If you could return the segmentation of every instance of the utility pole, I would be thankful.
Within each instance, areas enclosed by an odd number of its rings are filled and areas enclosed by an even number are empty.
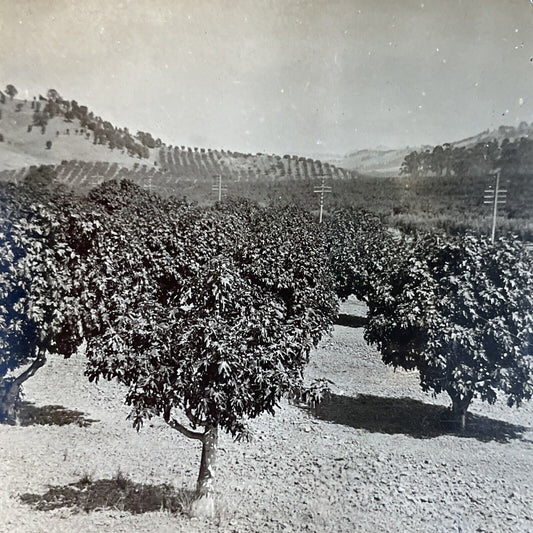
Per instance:
[[[497,213],[498,205],[504,205],[506,201],[506,197],[507,189],[500,189],[500,181],[501,169],[497,168],[495,172],[495,184],[494,188],[490,187],[483,192],[485,193],[484,200],[484,204],[489,204],[493,205],[493,215],[491,237],[491,241],[493,244],[495,240],[495,236]]]
[[[332,187],[330,186],[325,185],[325,177],[326,177],[323,173],[322,177],[321,184],[319,187],[315,187],[314,189],[314,193],[319,193],[320,195],[320,206],[319,223],[322,223],[323,217],[324,195],[327,193],[331,193],[332,191]]]
[[[212,190],[218,192],[218,201],[220,202],[222,198],[222,191],[226,191],[228,187],[223,187],[222,184],[222,177],[220,174],[214,177],[218,178],[217,179],[217,184],[212,186]]]

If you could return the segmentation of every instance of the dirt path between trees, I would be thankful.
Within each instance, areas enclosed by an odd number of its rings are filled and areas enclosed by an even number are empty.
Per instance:
[[[83,376],[83,359],[77,356],[68,361],[53,359],[25,386],[24,426],[0,426],[0,531],[16,533],[59,532],[273,532],[533,532],[533,404],[512,410],[500,402],[492,407],[473,402],[468,431],[461,436],[443,432],[439,423],[446,397],[433,398],[419,391],[416,374],[385,368],[376,352],[364,343],[361,327],[336,326],[332,337],[325,340],[313,354],[308,370],[309,378],[326,377],[334,382],[332,398],[314,411],[283,402],[275,417],[266,415],[250,423],[255,439],[249,443],[235,443],[227,434],[221,437],[217,486],[219,505],[218,517],[212,523],[160,510],[131,514],[126,501],[113,502],[88,512],[78,506],[68,507],[68,493],[86,489],[69,485],[84,479],[94,487],[120,475],[143,487],[170,484],[177,491],[194,487],[199,461],[199,447],[155,419],[138,433],[132,430],[123,401],[123,389],[114,383],[91,384]],[[61,499],[55,509],[41,512],[19,498],[22,494],[44,495],[52,485],[60,488]],[[361,314],[362,310],[353,300],[344,308],[347,313]]]

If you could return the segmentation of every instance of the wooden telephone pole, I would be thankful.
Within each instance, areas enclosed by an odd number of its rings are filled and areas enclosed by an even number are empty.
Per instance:
[[[331,193],[332,191],[332,187],[330,186],[325,185],[325,177],[326,177],[323,173],[322,177],[321,184],[319,187],[315,187],[314,190],[314,194],[319,193],[320,195],[320,206],[319,223],[322,223],[323,217],[324,195],[327,193]]]
[[[506,197],[507,189],[500,189],[500,181],[501,169],[497,169],[495,173],[495,184],[494,188],[490,187],[484,191],[484,204],[489,204],[493,205],[492,229],[491,232],[491,242],[494,243],[495,239],[496,224],[497,216],[498,205],[504,205],[506,201]]]
[[[220,202],[222,198],[222,192],[227,190],[227,187],[223,186],[222,185],[222,177],[220,174],[214,177],[218,178],[217,179],[217,184],[213,185],[212,188],[213,191],[218,192],[218,201]]]

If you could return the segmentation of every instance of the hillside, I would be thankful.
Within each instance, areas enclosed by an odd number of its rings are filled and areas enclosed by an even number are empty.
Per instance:
[[[414,147],[408,147],[397,149],[367,149],[355,151],[347,154],[343,157],[327,159],[331,163],[346,169],[357,170],[360,174],[379,176],[399,176],[400,168],[406,156],[414,151],[420,153],[434,148],[428,145]],[[485,130],[473,136],[447,143],[452,148],[462,148],[469,149],[480,143],[496,142],[500,145],[505,138],[512,142],[524,137],[533,139],[533,123],[529,124],[523,122],[517,127],[503,125],[493,130]]]
[[[483,204],[483,191],[493,185],[489,170],[505,156],[507,162],[502,184],[508,189],[507,202],[500,209],[499,231],[510,231],[529,241],[533,240],[533,181],[530,174],[515,170],[533,165],[533,142],[526,139],[533,131],[524,123],[518,129],[506,127],[455,142],[447,154],[452,154],[449,172],[443,167],[440,177],[425,172],[430,152],[419,152],[419,172],[408,176],[384,178],[394,175],[411,148],[403,150],[366,150],[350,154],[336,165],[316,159],[289,155],[252,154],[198,147],[169,146],[145,132],[130,133],[127,128],[113,126],[74,101],[41,99],[29,102],[3,97],[0,91],[0,130],[3,140],[0,144],[0,181],[19,181],[30,172],[30,166],[53,165],[58,181],[79,192],[85,192],[105,180],[126,178],[161,194],[188,198],[201,204],[212,203],[219,195],[213,189],[218,175],[222,176],[223,195],[242,196],[263,204],[292,202],[312,211],[318,210],[318,195],[313,191],[324,175],[333,191],[325,197],[325,214],[337,207],[354,206],[369,209],[387,218],[389,225],[409,229],[434,227],[453,232],[468,230],[488,233],[492,223],[490,206]],[[498,142],[507,138],[518,142],[485,145],[479,143],[496,136]],[[366,178],[354,171],[341,168],[344,164],[356,166]],[[464,163],[475,163],[476,173],[470,175]],[[46,110],[47,115],[44,129],[40,115]],[[375,171],[380,166],[384,174]]]
[[[148,133],[142,132],[133,135],[125,128],[117,128],[73,101],[40,97],[32,102],[6,98],[3,94],[0,105],[0,164],[0,180],[18,180],[28,173],[30,167],[43,164],[55,166],[60,181],[82,192],[106,179],[126,177],[166,194],[179,194],[181,181],[206,182],[210,187],[217,175],[222,175],[225,182],[266,181],[289,179],[319,179],[323,176],[340,179],[354,178],[357,174],[318,160],[291,155],[254,154],[185,146],[168,146]]]
[[[64,116],[57,116],[47,119],[47,125],[43,128],[35,125],[33,117],[35,112],[29,101],[5,99],[5,103],[0,104],[1,117],[0,122],[0,132],[5,140],[0,143],[0,170],[6,170],[19,169],[33,165],[47,164],[58,165],[64,160],[97,161],[105,161],[131,167],[138,159],[125,153],[121,150],[111,150],[102,144],[93,144],[92,133],[83,128],[79,119],[66,120]],[[48,141],[52,142],[51,148],[47,150],[46,145]]]
[[[399,175],[399,170],[404,159],[414,148],[407,147],[400,149],[374,149],[376,150],[367,149],[356,151],[348,154],[341,158],[330,160],[330,163],[340,166],[347,169],[355,169],[361,174],[373,176],[394,176]]]

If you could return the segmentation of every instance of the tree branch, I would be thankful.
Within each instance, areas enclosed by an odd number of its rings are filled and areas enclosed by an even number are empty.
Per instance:
[[[34,361],[24,372],[14,379],[13,384],[15,386],[19,386],[36,373],[38,369],[42,367],[46,362],[46,356],[44,350],[39,350],[37,357]]]
[[[204,437],[204,433],[196,432],[189,429],[184,426],[178,422],[174,418],[166,421],[169,426],[178,431],[187,437],[191,439],[195,439],[203,441]]]

